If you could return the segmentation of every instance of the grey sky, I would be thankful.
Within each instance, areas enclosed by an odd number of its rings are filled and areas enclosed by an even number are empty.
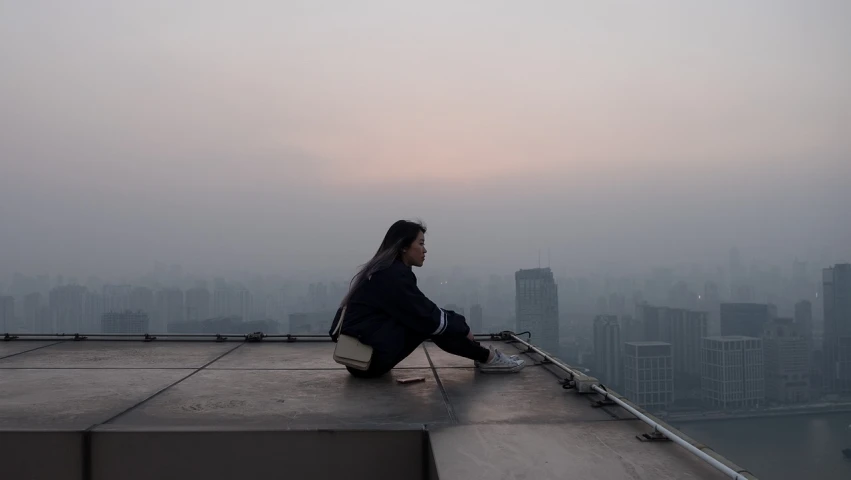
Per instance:
[[[491,265],[495,271],[533,265],[537,248],[551,248],[554,265],[591,268],[605,261],[640,267],[657,263],[720,260],[734,243],[747,255],[783,262],[794,256],[813,258],[828,247],[831,261],[851,259],[851,1],[585,2],[415,2],[23,1],[0,1],[0,270],[112,274],[148,267],[156,260],[181,263],[188,268],[237,268],[278,271],[291,267],[353,267],[372,253],[387,226],[398,217],[422,217],[429,225],[430,266]]]

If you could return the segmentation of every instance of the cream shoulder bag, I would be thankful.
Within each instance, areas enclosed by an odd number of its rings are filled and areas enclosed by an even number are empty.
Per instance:
[[[359,370],[368,370],[371,360],[373,348],[370,346],[362,344],[358,339],[341,333],[342,326],[346,312],[346,307],[343,307],[338,325],[334,332],[338,336],[333,357],[336,362],[349,367]]]

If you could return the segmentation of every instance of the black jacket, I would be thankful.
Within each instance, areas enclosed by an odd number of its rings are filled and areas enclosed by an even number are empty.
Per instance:
[[[438,335],[458,335],[465,336],[470,330],[463,316],[451,311],[440,309],[421,292],[417,286],[417,280],[411,268],[400,261],[395,261],[391,266],[376,273],[351,295],[342,327],[342,333],[359,339],[362,343],[372,346],[377,354],[391,354],[400,349],[409,335],[417,335],[424,339]],[[336,341],[333,333],[340,318],[341,309],[337,310],[329,335]]]

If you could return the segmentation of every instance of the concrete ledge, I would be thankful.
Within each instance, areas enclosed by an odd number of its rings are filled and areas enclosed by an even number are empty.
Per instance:
[[[150,479],[167,480],[203,479],[208,480],[305,478],[318,479],[423,479],[426,471],[426,434],[424,430],[392,431],[175,431],[95,431],[91,439],[91,480],[146,480]]]
[[[84,445],[82,432],[62,431],[0,431],[0,478],[6,479],[47,480],[83,480]]]

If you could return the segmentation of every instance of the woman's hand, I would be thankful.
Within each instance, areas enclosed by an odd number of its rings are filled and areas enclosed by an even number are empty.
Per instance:
[[[467,335],[467,338],[472,341],[475,341],[473,332],[470,330]]]

